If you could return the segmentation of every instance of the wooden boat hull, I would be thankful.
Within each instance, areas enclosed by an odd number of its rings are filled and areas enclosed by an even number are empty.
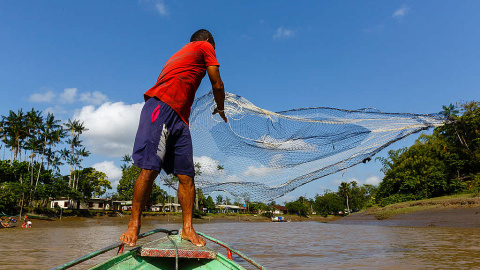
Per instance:
[[[145,270],[156,269],[204,269],[221,270],[225,269],[236,270],[244,270],[246,269],[233,260],[233,254],[237,255],[245,261],[251,264],[261,270],[267,270],[263,266],[257,263],[247,256],[239,251],[231,248],[226,244],[218,240],[197,231],[199,235],[214,243],[227,249],[228,256],[218,253],[206,246],[200,247],[195,246],[190,241],[182,240],[181,231],[161,229],[156,229],[139,235],[138,239],[157,233],[162,232],[167,234],[167,236],[145,244],[122,253],[124,248],[124,244],[119,242],[103,248],[54,268],[51,270],[62,270],[67,269],[105,253],[114,249],[119,248],[120,254],[108,260],[90,268],[91,269],[111,269],[115,270],[132,269],[141,269]]]
[[[38,215],[32,214],[26,214],[25,217],[27,219],[37,219],[41,220],[54,221],[54,219],[50,218],[50,217]]]
[[[140,269],[144,270],[157,269],[175,269],[175,258],[155,257],[140,257],[138,248],[114,257],[102,263],[91,268],[91,270],[102,269],[118,270],[133,269]],[[196,269],[213,269],[217,270],[228,269],[235,269],[244,270],[245,268],[221,254],[217,252],[217,258],[215,259],[179,258],[178,264],[179,269],[191,270]]]

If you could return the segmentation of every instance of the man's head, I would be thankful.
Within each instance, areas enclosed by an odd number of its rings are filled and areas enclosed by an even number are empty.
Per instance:
[[[209,31],[204,29],[201,29],[197,31],[191,36],[190,42],[197,41],[208,41],[215,49],[215,44],[214,39],[212,35]]]

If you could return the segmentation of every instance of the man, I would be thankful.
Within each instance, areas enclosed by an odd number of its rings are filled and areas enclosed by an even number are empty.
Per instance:
[[[150,89],[144,94],[145,104],[141,112],[140,121],[133,149],[133,159],[136,166],[142,169],[134,187],[132,211],[127,231],[120,238],[126,245],[135,246],[141,225],[141,214],[151,193],[154,180],[162,169],[177,176],[179,180],[178,195],[182,209],[183,223],[182,238],[190,241],[197,246],[204,246],[206,241],[196,233],[192,226],[193,206],[195,194],[193,152],[188,123],[191,108],[198,88],[203,77],[207,72],[212,85],[214,97],[217,106],[213,113],[218,113],[225,122],[228,122],[224,112],[225,91],[219,72],[219,65],[216,59],[214,38],[208,30],[200,29],[192,35],[190,42],[168,60],[158,78],[156,85]]]

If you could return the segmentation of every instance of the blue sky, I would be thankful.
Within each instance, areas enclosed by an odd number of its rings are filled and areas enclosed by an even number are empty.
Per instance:
[[[138,111],[143,101],[143,93],[153,85],[165,61],[190,39],[191,33],[203,27],[213,32],[222,77],[227,91],[243,96],[261,108],[277,111],[306,107],[330,107],[348,109],[371,107],[387,112],[431,113],[440,111],[442,106],[461,101],[478,100],[480,80],[480,15],[480,1],[218,1],[176,1],[142,0],[138,1],[0,1],[0,116],[17,109],[50,111],[63,121],[77,116],[88,120],[85,142],[94,154],[83,165],[105,169],[113,183],[119,179],[120,155],[127,154],[132,145]],[[382,176],[378,162],[371,162],[310,183],[278,200],[283,201],[305,194],[310,197],[327,189],[336,190],[339,182],[355,179],[361,183],[378,181]],[[388,148],[395,149],[413,144],[415,135]],[[197,96],[207,93],[211,86],[206,78],[197,92]],[[107,127],[102,119],[109,119]],[[386,156],[386,149],[379,155]]]

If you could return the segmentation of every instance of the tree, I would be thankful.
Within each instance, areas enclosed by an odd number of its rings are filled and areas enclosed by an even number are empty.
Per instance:
[[[98,197],[106,193],[106,188],[111,189],[110,181],[108,181],[108,178],[105,173],[97,171],[93,168],[86,168],[78,171],[74,171],[78,176],[79,181],[77,190],[83,194],[84,198]]]
[[[315,196],[314,206],[314,210],[320,214],[325,217],[330,214],[336,214],[340,211],[344,211],[345,207],[344,200],[335,192],[330,192],[326,191],[323,195],[319,195]]]
[[[77,166],[80,166],[81,159],[80,156],[80,152],[76,151],[78,149],[82,147],[82,141],[80,140],[80,136],[84,131],[88,131],[88,129],[84,127],[84,123],[77,120],[73,120],[69,119],[67,123],[65,123],[66,130],[70,132],[70,137],[67,141],[68,144],[70,144],[70,153],[71,155],[68,164],[70,164],[70,177],[69,186],[75,186],[75,180],[73,172]]]
[[[458,115],[459,111],[453,104],[448,105],[450,106],[446,106],[444,105],[442,106],[443,110],[443,111],[439,112],[443,115],[448,118],[453,117]]]
[[[287,209],[289,213],[296,214],[300,216],[307,217],[310,211],[310,209],[308,205],[305,202],[304,198],[301,197],[295,201],[286,203],[285,206]]]
[[[141,171],[141,169],[137,167],[132,165],[126,169],[122,172],[122,176],[117,187],[117,191],[120,200],[132,200],[135,182],[139,175]]]
[[[216,198],[216,203],[217,205],[221,205],[223,203],[223,199],[222,195],[218,195]]]
[[[346,201],[346,204],[348,213],[350,213],[349,201],[349,197],[351,193],[351,183],[343,182],[342,181],[338,189],[338,192],[340,196],[345,197]]]
[[[206,199],[204,207],[208,209],[207,210],[210,212],[213,212],[215,209],[215,204],[212,197],[210,196],[209,195]]]
[[[480,132],[480,103],[473,101],[457,105],[461,110],[462,116],[457,116],[458,110],[452,105],[443,107],[442,115],[450,118],[446,124],[435,129],[432,135],[421,135],[411,147],[389,152],[387,158],[379,158],[383,165],[382,171],[386,174],[379,186],[376,198],[381,205],[415,199],[428,198],[451,194],[472,188],[475,177],[480,171],[480,141],[477,136]]]

